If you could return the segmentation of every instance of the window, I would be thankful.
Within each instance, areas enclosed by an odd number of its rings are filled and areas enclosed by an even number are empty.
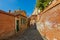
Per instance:
[[[26,24],[26,19],[22,18],[21,19],[21,24]]]

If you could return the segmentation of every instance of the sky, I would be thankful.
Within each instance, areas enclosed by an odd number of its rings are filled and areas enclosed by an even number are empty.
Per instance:
[[[36,2],[36,0],[0,0],[0,10],[2,10],[8,12],[10,9],[13,13],[14,10],[19,10],[17,9],[24,10],[25,10],[27,14],[27,15],[31,15],[34,10]]]

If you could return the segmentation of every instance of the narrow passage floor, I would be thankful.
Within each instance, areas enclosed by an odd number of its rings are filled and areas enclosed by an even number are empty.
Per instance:
[[[30,28],[28,29],[24,32],[22,36],[20,35],[19,35],[15,37],[10,38],[9,40],[43,40],[39,32],[34,28]]]

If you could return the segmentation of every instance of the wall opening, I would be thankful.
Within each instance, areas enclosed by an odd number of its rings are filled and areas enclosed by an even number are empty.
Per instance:
[[[16,30],[18,33],[19,29],[19,20],[16,20]]]

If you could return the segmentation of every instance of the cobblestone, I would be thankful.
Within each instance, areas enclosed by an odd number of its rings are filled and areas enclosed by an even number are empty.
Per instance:
[[[15,37],[13,37],[8,40],[43,40],[39,32],[34,28],[30,28],[28,29],[24,32],[22,36],[20,35],[18,35],[18,36],[14,38]]]

